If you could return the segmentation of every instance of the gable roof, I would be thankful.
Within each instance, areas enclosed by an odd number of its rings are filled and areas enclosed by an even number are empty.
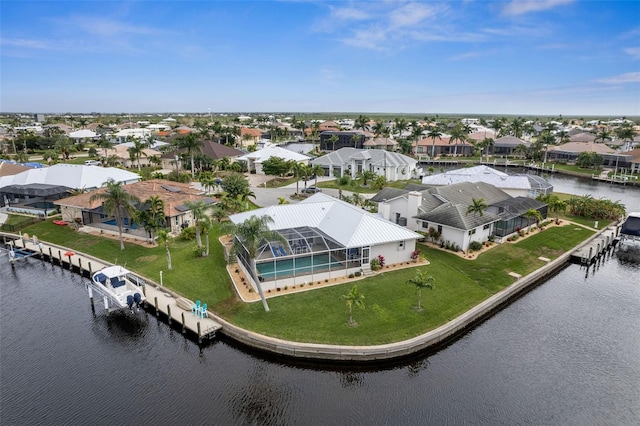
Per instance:
[[[550,147],[548,151],[565,152],[575,153],[588,152],[595,152],[599,154],[609,154],[617,152],[604,144],[589,142],[588,143],[582,142],[570,142],[562,145]]]
[[[236,214],[230,216],[230,220],[236,224],[240,223],[254,215],[259,216],[268,215],[274,220],[269,229],[276,230],[281,230],[306,226],[316,228],[345,247],[354,247],[383,244],[391,242],[421,238],[421,235],[386,220],[357,207],[322,193],[318,193],[297,204],[281,205],[276,205]]]

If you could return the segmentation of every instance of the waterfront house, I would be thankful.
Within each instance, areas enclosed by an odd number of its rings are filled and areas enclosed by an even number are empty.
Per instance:
[[[140,199],[142,203],[137,209],[142,210],[148,208],[143,202],[153,196],[159,197],[164,203],[165,228],[171,232],[177,234],[183,229],[193,224],[194,220],[191,210],[185,206],[185,202],[203,201],[207,204],[215,204],[215,200],[202,194],[200,190],[193,188],[190,184],[158,179],[153,179],[129,184],[123,187],[124,191]],[[101,189],[68,197],[54,201],[55,205],[59,206],[62,218],[65,222],[76,222],[89,227],[110,230],[117,230],[115,219],[104,212],[102,200],[90,200],[95,193],[105,190]],[[146,235],[134,222],[131,218],[125,218],[125,224],[126,232],[138,235]]]
[[[286,149],[278,146],[270,145],[256,151],[244,155],[237,158],[238,161],[242,161],[247,163],[247,170],[250,172],[254,172],[257,174],[264,174],[262,167],[263,162],[272,157],[277,157],[287,161],[293,161],[302,164],[308,164],[310,157]]]
[[[341,277],[370,270],[370,260],[382,255],[387,265],[411,261],[416,241],[421,235],[357,207],[322,193],[318,193],[296,204],[277,205],[231,215],[229,220],[238,225],[253,216],[268,216],[274,221],[269,226],[271,230],[279,233],[285,241],[263,241],[255,259],[258,276],[265,290]],[[256,289],[248,269],[250,265],[247,251],[240,250],[237,254],[239,264]]]
[[[311,161],[311,165],[320,165],[324,170],[324,175],[339,177],[348,175],[353,178],[357,177],[359,173],[366,171],[374,172],[376,175],[385,177],[387,181],[407,180],[417,176],[422,172],[417,167],[417,160],[402,154],[378,149],[368,149],[342,148],[328,153]]]
[[[427,233],[431,227],[440,234],[440,241],[456,245],[463,251],[468,250],[470,243],[474,241],[483,243],[492,236],[500,238],[505,237],[523,228],[528,222],[525,215],[528,210],[535,209],[546,219],[547,205],[529,197],[518,196],[514,197],[493,185],[480,182],[462,182],[429,188],[412,185],[404,189],[386,188],[374,196],[371,200],[378,203],[378,214],[385,219],[412,230]],[[467,212],[474,199],[481,199],[487,207],[482,214]]]

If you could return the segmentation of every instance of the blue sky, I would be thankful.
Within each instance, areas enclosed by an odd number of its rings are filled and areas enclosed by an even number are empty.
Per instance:
[[[0,6],[0,112],[236,112],[281,112],[446,113],[640,116],[640,2],[551,0],[431,2],[391,1],[274,1],[176,2],[48,1],[36,2],[3,0]]]

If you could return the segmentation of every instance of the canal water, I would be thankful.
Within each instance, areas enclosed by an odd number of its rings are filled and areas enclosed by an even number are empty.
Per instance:
[[[292,363],[259,355],[223,338],[201,347],[153,315],[111,314],[91,310],[82,277],[33,258],[19,263],[13,268],[0,256],[0,425],[102,424],[331,425],[373,424],[596,425],[640,425],[640,264],[620,261],[613,253],[589,269],[572,264],[442,350],[389,365],[361,368]],[[553,177],[552,181],[557,191],[603,196],[626,203],[630,210],[640,211],[640,190],[595,186],[571,178]]]

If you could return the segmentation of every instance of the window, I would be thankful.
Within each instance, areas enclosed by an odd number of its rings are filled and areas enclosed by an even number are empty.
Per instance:
[[[485,226],[484,224],[483,230],[486,230],[490,228],[490,224],[486,224]]]
[[[405,249],[405,241],[403,240],[401,241],[399,241],[398,246],[398,250],[401,251]]]
[[[421,222],[421,227],[425,229],[428,229],[428,222],[423,222],[425,221]]]
[[[438,229],[437,230],[440,235],[442,235],[442,229],[443,231],[442,225],[438,225]]]
[[[473,229],[468,231],[468,235],[474,235],[476,233],[476,229]]]

